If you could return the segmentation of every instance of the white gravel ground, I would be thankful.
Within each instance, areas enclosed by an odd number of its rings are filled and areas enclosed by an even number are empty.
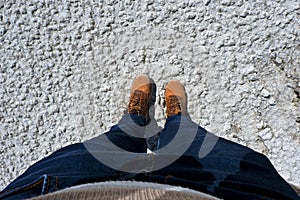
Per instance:
[[[157,97],[156,118],[162,127],[164,123],[163,89],[168,80],[175,78],[184,83],[189,97],[189,111],[195,122],[218,135],[248,146],[267,155],[281,175],[290,182],[300,186],[300,13],[300,0],[257,0],[253,1],[233,0],[198,0],[186,2],[179,0],[166,1],[98,0],[65,0],[61,1],[47,0],[0,0],[0,165],[0,190],[32,164],[63,146],[91,138],[107,130],[119,120],[128,101],[131,82],[138,74],[147,73],[156,81],[159,90]]]

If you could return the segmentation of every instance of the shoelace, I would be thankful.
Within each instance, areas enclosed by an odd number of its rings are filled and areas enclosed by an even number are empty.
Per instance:
[[[169,96],[169,104],[168,109],[167,111],[168,115],[177,114],[179,112],[181,112],[181,105],[179,100],[177,96],[173,95],[171,96]]]
[[[130,103],[128,108],[128,112],[134,114],[144,115],[146,112],[146,110],[145,93],[139,90],[135,90],[132,96],[131,95]]]

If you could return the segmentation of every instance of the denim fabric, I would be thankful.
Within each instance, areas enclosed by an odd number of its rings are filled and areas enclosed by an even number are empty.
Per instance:
[[[57,151],[33,165],[23,174],[6,187],[0,194],[0,199],[23,199],[45,194],[68,187],[88,183],[112,180],[130,180],[154,182],[186,187],[211,194],[224,199],[300,199],[286,181],[280,177],[270,162],[265,156],[246,147],[216,136],[196,124],[188,117],[177,115],[167,118],[164,130],[160,131],[157,144],[156,155],[150,155],[149,160],[140,162],[150,162],[146,165],[156,166],[159,161],[166,160],[170,157],[178,157],[177,150],[186,143],[189,144],[187,149],[173,162],[165,167],[152,171],[146,171],[142,173],[130,173],[108,167],[99,160],[96,155],[109,159],[114,152],[111,143],[126,151],[146,155],[147,144],[143,136],[145,128],[142,132],[136,125],[144,127],[148,124],[142,116],[130,115],[130,120],[126,114],[118,125],[113,126],[108,132],[90,140],[87,144],[95,145],[96,154],[90,152],[87,145],[83,143],[72,144]],[[163,153],[163,149],[169,145],[179,133],[186,134],[186,137],[180,138],[183,143],[171,148],[174,152]],[[187,141],[192,141],[190,145]],[[160,155],[159,159],[154,159]]]
[[[151,173],[148,178],[148,181],[182,186],[205,192],[224,199],[300,199],[293,189],[289,185],[278,173],[266,156],[256,152],[249,148],[216,136],[199,126],[198,126],[197,134],[189,148],[182,156],[170,165],[160,170]],[[179,128],[180,120],[182,126],[186,126],[186,134],[190,134],[193,126],[195,125],[190,118],[178,115],[168,118],[164,130],[161,132],[158,143],[158,148],[165,147],[173,138],[172,133],[176,132]]]
[[[55,152],[49,156],[39,161],[27,169],[22,175],[18,177],[3,190],[0,194],[0,199],[24,199],[53,192],[68,187],[86,183],[114,180],[125,180],[136,175],[123,172],[113,169],[101,163],[88,151],[83,143],[77,143],[65,147]],[[131,152],[146,153],[147,148],[145,139],[131,136],[123,132],[118,125],[115,125],[107,132],[91,140],[94,141],[102,141],[107,137],[112,143],[125,150]],[[131,118],[135,122],[127,125],[129,126],[136,127],[133,125],[145,126],[146,124],[145,118],[137,115],[132,115]],[[109,144],[103,144],[102,142],[103,147],[109,147]],[[108,150],[106,149],[102,149],[104,153]]]

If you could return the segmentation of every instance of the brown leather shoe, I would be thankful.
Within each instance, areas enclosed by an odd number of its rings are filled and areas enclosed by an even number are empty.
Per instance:
[[[130,99],[128,106],[128,113],[141,115],[147,118],[148,118],[149,103],[149,99],[151,94],[151,81],[149,77],[145,74],[137,76],[133,82],[131,90]]]
[[[166,116],[168,117],[179,114],[180,113],[185,116],[187,115],[187,99],[184,87],[183,86],[178,80],[173,80],[169,81],[166,87],[165,95],[166,103],[166,108],[167,106],[166,112]]]

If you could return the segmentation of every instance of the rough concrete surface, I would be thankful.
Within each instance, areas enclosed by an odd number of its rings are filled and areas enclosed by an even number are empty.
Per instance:
[[[164,87],[169,79],[177,78],[185,85],[189,98],[189,112],[195,122],[218,135],[248,146],[267,155],[281,175],[290,182],[300,186],[300,8],[300,2],[296,0],[254,0],[250,1],[236,0],[155,1],[77,0],[0,0],[0,165],[0,190],[35,162],[64,146],[91,138],[109,129],[111,125],[117,123],[127,105],[132,79],[142,73],[147,73],[156,81],[158,90],[155,116],[160,126],[164,126]]]

